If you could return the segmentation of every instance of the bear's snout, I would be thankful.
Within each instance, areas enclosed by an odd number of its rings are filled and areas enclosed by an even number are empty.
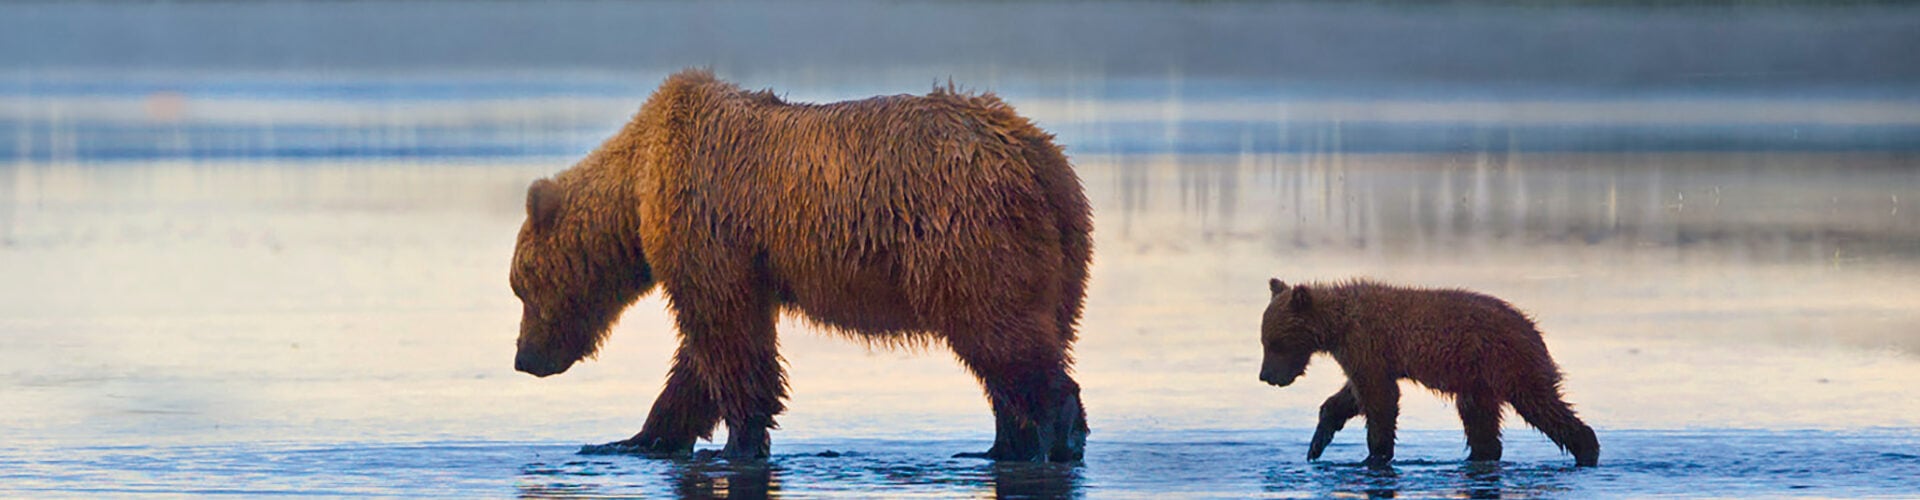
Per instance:
[[[545,377],[561,373],[567,370],[572,363],[554,363],[550,357],[541,356],[531,351],[523,349],[518,351],[515,360],[515,370],[539,377]]]
[[[1260,376],[1260,380],[1276,387],[1284,387],[1291,384],[1297,377],[1293,375],[1281,374],[1263,370]]]
[[[1283,357],[1269,354],[1263,361],[1259,377],[1261,381],[1277,387],[1284,387],[1290,384],[1305,372],[1306,365],[1303,359],[1296,363],[1291,362]]]

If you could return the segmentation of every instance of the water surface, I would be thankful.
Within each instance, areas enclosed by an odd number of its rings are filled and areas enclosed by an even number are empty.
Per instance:
[[[879,351],[785,320],[781,338],[794,389],[770,462],[758,465],[573,455],[578,446],[634,433],[663,378],[673,342],[669,319],[657,295],[632,307],[599,357],[555,378],[537,379],[510,370],[518,305],[503,281],[526,183],[566,165],[567,158],[485,163],[286,160],[83,164],[14,163],[4,170],[0,295],[0,428],[7,429],[0,490],[12,495],[125,493],[554,496],[766,491],[795,496],[933,495],[1244,496],[1907,496],[1920,465],[1915,439],[1920,410],[1909,384],[1920,375],[1920,289],[1915,289],[1920,178],[1906,153],[1535,153],[1507,151],[1415,154],[1080,155],[1075,159],[1096,209],[1097,255],[1077,365],[1094,431],[1086,462],[1078,467],[1002,465],[946,457],[987,446],[992,422],[978,388],[945,351]],[[1536,316],[1567,376],[1568,397],[1601,435],[1604,467],[1580,470],[1534,431],[1510,421],[1505,462],[1470,466],[1450,403],[1409,386],[1396,471],[1376,474],[1356,466],[1365,446],[1357,421],[1317,464],[1302,460],[1318,403],[1342,383],[1337,366],[1321,358],[1295,386],[1278,390],[1257,382],[1258,321],[1268,275],[1299,282],[1365,276],[1393,282],[1475,288],[1507,298]]]

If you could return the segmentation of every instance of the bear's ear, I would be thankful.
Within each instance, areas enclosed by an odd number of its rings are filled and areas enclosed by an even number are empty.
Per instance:
[[[1276,278],[1270,278],[1269,283],[1269,287],[1273,296],[1278,296],[1287,289],[1287,284]]]
[[[540,179],[533,182],[528,191],[527,204],[528,219],[535,228],[543,228],[552,224],[557,217],[561,208],[564,194],[556,182],[549,179]]]
[[[1304,286],[1297,286],[1292,288],[1292,294],[1288,304],[1289,309],[1296,312],[1304,312],[1309,310],[1312,306],[1312,300],[1308,288]]]

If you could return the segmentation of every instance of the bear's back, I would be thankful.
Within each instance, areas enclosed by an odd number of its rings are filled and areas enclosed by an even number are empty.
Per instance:
[[[1413,288],[1357,281],[1331,290],[1350,325],[1345,356],[1363,365],[1380,367],[1398,376],[1411,378],[1442,392],[1457,392],[1471,386],[1493,384],[1503,391],[1517,383],[1509,374],[1557,374],[1538,331],[1528,316],[1502,299],[1470,290]]]
[[[875,317],[866,307],[850,308],[855,297],[899,297],[920,318],[955,310],[1000,308],[985,301],[1033,301],[1002,290],[1022,290],[1039,298],[1071,295],[1077,307],[1059,312],[1060,324],[1070,324],[1076,313],[1089,243],[1090,211],[1069,163],[1050,138],[995,97],[937,90],[924,96],[896,95],[821,104],[787,103],[766,92],[745,92],[729,84],[709,81],[694,91],[663,89],[642,111],[663,117],[639,134],[665,134],[670,149],[648,160],[642,197],[659,200],[643,203],[642,224],[653,227],[647,253],[666,269],[711,258],[715,251],[759,254],[785,296],[825,320]],[[879,322],[902,328],[919,320],[900,319]],[[690,250],[685,242],[703,242],[701,250]],[[684,242],[669,250],[664,242]]]
[[[1405,349],[1431,350],[1436,345],[1461,344],[1472,346],[1484,346],[1506,351],[1544,351],[1544,344],[1531,318],[1503,299],[1470,290],[1403,287],[1360,281],[1340,286],[1337,292],[1347,302],[1346,311],[1355,330],[1367,335],[1378,336]]]

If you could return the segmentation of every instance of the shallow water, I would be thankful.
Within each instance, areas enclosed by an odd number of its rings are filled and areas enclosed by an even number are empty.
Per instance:
[[[721,495],[846,496],[1156,497],[1281,498],[1351,496],[1491,498],[1558,496],[1862,496],[1911,494],[1910,478],[1920,473],[1920,457],[1909,453],[1917,443],[1911,433],[1884,431],[1610,431],[1600,435],[1616,458],[1599,468],[1577,469],[1551,453],[1546,440],[1519,435],[1506,462],[1470,464],[1459,460],[1451,432],[1419,431],[1406,434],[1393,470],[1371,470],[1355,463],[1365,448],[1360,443],[1336,443],[1330,460],[1308,464],[1298,457],[1309,429],[1253,431],[1194,431],[1092,442],[1084,464],[996,464],[978,460],[945,458],[944,450],[984,447],[978,440],[843,440],[790,442],[766,462],[746,463],[575,455],[573,446],[521,442],[345,443],[325,446],[247,443],[223,446],[139,447],[84,447],[58,450],[58,457],[8,465],[6,491],[18,495],[159,493],[265,495],[292,492],[327,495],[476,496],[717,496]]]
[[[1907,496],[1920,469],[1920,404],[1909,384],[1919,376],[1919,226],[1908,203],[1920,198],[1920,178],[1906,154],[1539,154],[1504,152],[1448,154],[1081,155],[1075,159],[1097,210],[1097,257],[1077,365],[1094,431],[1082,466],[996,465],[946,456],[987,446],[992,422],[976,385],[946,353],[879,351],[785,321],[781,332],[794,394],[766,465],[573,455],[578,445],[622,438],[636,429],[662,379],[673,341],[658,296],[632,307],[599,357],[555,378],[535,379],[510,370],[518,308],[503,279],[526,182],[563,166],[566,160],[481,164],[285,161],[79,165],[15,163],[0,178],[6,202],[0,295],[0,420],[0,494],[30,496],[106,493],[599,496],[763,491],[795,496],[1337,496]],[[1451,405],[1423,390],[1407,391],[1395,471],[1365,471],[1360,422],[1341,435],[1322,464],[1302,460],[1318,403],[1343,381],[1325,358],[1294,386],[1278,390],[1255,381],[1265,276],[1308,281],[1364,276],[1395,282],[1476,288],[1507,298],[1537,316],[1567,377],[1568,397],[1601,435],[1603,467],[1581,471],[1536,433],[1510,420],[1505,463],[1469,466]]]

